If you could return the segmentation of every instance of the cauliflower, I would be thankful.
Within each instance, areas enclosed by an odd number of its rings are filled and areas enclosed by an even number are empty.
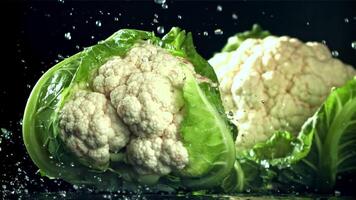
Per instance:
[[[110,152],[117,152],[128,143],[130,133],[126,127],[116,114],[115,110],[103,94],[85,91],[77,91],[72,99],[69,100],[64,106],[61,112],[60,123],[61,132],[60,136],[69,149],[70,149],[79,157],[89,162],[93,162],[93,165],[98,166],[108,165],[110,157]]]
[[[223,104],[232,122],[238,127],[239,133],[236,140],[236,146],[241,149],[250,147],[269,138],[275,131],[284,130],[297,134],[305,120],[312,115],[327,97],[333,87],[341,86],[356,74],[353,68],[332,57],[326,45],[314,42],[303,43],[297,39],[285,36],[281,37],[270,36],[263,39],[246,39],[236,51],[219,53],[209,60],[217,75],[220,83],[220,88]]]
[[[133,46],[124,57],[115,56],[101,66],[94,77],[91,86],[95,92],[77,92],[72,99],[66,103],[61,114],[60,123],[62,131],[61,137],[68,147],[79,157],[87,157],[96,164],[104,164],[109,162],[110,156],[109,152],[116,152],[125,146],[127,150],[126,155],[128,162],[133,165],[137,172],[141,174],[157,174],[162,175],[170,173],[174,169],[183,169],[188,162],[188,152],[180,140],[179,127],[183,117],[183,111],[184,101],[182,91],[185,79],[184,67],[194,74],[193,66],[185,60],[176,57],[161,48],[145,42],[140,42]]]

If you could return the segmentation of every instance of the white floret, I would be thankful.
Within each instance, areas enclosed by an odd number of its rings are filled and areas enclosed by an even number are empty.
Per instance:
[[[271,136],[276,130],[286,130],[291,132],[297,134],[305,120],[311,116],[327,97],[332,87],[342,86],[345,82],[356,75],[355,70],[350,66],[343,63],[339,60],[332,57],[330,52],[326,46],[322,44],[314,42],[303,43],[297,39],[284,36],[282,37],[270,36],[264,39],[249,39],[243,42],[237,50],[232,52],[218,54],[209,60],[217,74],[220,84],[220,89],[224,106],[227,111],[233,114],[232,122],[237,125],[239,132],[236,141],[237,148],[243,148],[250,147],[254,144],[265,140]]]
[[[127,148],[129,162],[135,166],[137,171],[141,174],[169,174],[172,170],[176,170],[183,169],[188,161],[188,153],[187,151],[181,142],[171,138],[165,138],[154,136],[150,138],[137,137],[131,140]]]
[[[129,161],[139,173],[148,173],[167,174],[173,170],[178,169],[182,169],[188,162],[188,156],[187,151],[180,141],[179,132],[179,126],[184,114],[182,110],[184,105],[182,90],[185,80],[185,67],[194,74],[193,66],[187,61],[172,55],[164,49],[150,44],[146,42],[135,44],[124,57],[114,57],[100,67],[93,81],[93,87],[94,91],[105,94],[110,100],[120,118],[128,127],[132,134],[131,140],[127,147],[127,156]]]
[[[110,152],[117,152],[129,142],[129,132],[125,125],[121,121],[118,117],[114,109],[104,95],[99,93],[84,91],[77,91],[74,95],[64,106],[60,114],[60,123],[61,132],[60,136],[68,148],[76,155],[94,166],[102,166],[108,164],[110,157]]]

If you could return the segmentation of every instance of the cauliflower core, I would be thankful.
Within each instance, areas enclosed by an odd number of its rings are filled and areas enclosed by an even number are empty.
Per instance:
[[[179,127],[183,114],[184,101],[182,92],[185,79],[184,66],[195,75],[193,66],[185,60],[174,56],[162,48],[152,45],[146,42],[141,42],[133,46],[124,57],[117,56],[112,58],[99,68],[91,84],[94,92],[89,92],[87,97],[75,97],[64,105],[61,117],[62,138],[71,149],[79,156],[83,157],[87,156],[99,163],[108,162],[110,151],[116,152],[126,145],[126,156],[128,161],[139,174],[156,174],[163,175],[175,170],[184,168],[188,161],[188,152],[180,140]],[[114,124],[122,129],[116,134],[108,133],[104,131],[111,131],[110,125]],[[111,147],[110,142],[116,144],[117,138],[106,135],[121,135],[120,146]],[[81,128],[81,124],[88,124],[86,128]],[[81,150],[83,145],[87,149],[92,151]],[[111,119],[110,123],[105,121]],[[89,100],[90,95],[94,96]],[[95,107],[90,110],[90,106]],[[89,144],[90,142],[96,145]]]
[[[264,141],[270,137],[275,131],[282,130],[287,130],[297,135],[303,123],[313,114],[326,98],[330,92],[331,88],[341,86],[348,80],[356,75],[355,70],[351,67],[332,57],[329,50],[325,45],[314,42],[303,43],[297,39],[284,36],[284,37],[270,36],[264,39],[249,39],[243,42],[236,51],[217,54],[209,61],[217,74],[220,84],[220,88],[223,104],[231,120],[238,128],[239,132],[236,141],[237,148],[247,148],[252,146],[258,142]]]

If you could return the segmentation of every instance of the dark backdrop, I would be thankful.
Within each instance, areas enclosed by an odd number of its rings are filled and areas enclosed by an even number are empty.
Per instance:
[[[259,23],[264,28],[277,35],[288,35],[297,37],[304,41],[317,41],[326,43],[336,56],[345,62],[356,66],[356,50],[351,47],[351,42],[356,40],[356,2],[352,1],[289,1],[285,2],[275,1],[264,2],[260,1],[224,1],[220,2],[212,1],[167,1],[168,9],[164,9],[153,1],[130,2],[126,1],[72,1],[68,0],[48,1],[7,1],[0,2],[1,63],[0,78],[0,132],[2,136],[0,140],[0,193],[9,194],[13,191],[18,192],[73,190],[73,187],[63,182],[40,177],[36,172],[36,168],[27,155],[21,137],[21,121],[26,101],[33,86],[41,75],[57,62],[77,52],[83,48],[94,44],[99,40],[104,39],[120,28],[134,28],[157,32],[157,26],[163,26],[166,32],[173,26],[179,26],[193,33],[195,43],[200,53],[207,59],[223,46],[227,38],[237,32],[249,29],[253,23]],[[214,34],[215,29],[221,29],[224,34]]]

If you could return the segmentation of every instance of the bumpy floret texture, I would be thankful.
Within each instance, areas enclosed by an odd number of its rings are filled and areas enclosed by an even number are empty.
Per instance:
[[[176,169],[182,169],[188,162],[188,154],[179,137],[179,126],[183,116],[184,98],[183,100],[182,90],[185,80],[185,73],[187,70],[194,74],[193,66],[185,60],[174,56],[165,50],[161,48],[145,42],[139,42],[130,49],[124,57],[116,56],[105,63],[99,68],[96,75],[93,80],[91,85],[96,94],[100,94],[113,106],[115,114],[122,120],[124,126],[128,128],[131,134],[130,139],[126,147],[127,150],[126,155],[128,161],[136,171],[142,174],[167,174]],[[83,132],[79,129],[78,136]],[[99,151],[102,146],[98,146],[97,151]],[[105,161],[108,159],[106,155]],[[75,146],[74,149],[79,148]]]
[[[270,36],[264,39],[249,39],[243,42],[237,50],[232,52],[218,54],[209,60],[217,74],[220,82],[220,88],[223,104],[228,113],[233,123],[237,125],[239,132],[236,142],[237,148],[245,148],[250,147],[258,142],[266,140],[277,130],[286,130],[296,134],[308,117],[310,117],[322,103],[330,92],[333,87],[341,86],[348,80],[356,75],[355,70],[350,66],[343,63],[339,60],[332,57],[331,53],[325,45],[314,42],[303,43],[297,39],[284,36],[282,37]]]
[[[89,163],[93,163],[93,166],[102,166],[108,164],[110,157],[110,152],[117,152],[128,143],[130,134],[128,129],[120,120],[110,102],[106,99],[105,95],[96,92],[78,91],[74,95],[64,106],[61,112],[60,117],[61,138],[69,149],[78,156]]]

